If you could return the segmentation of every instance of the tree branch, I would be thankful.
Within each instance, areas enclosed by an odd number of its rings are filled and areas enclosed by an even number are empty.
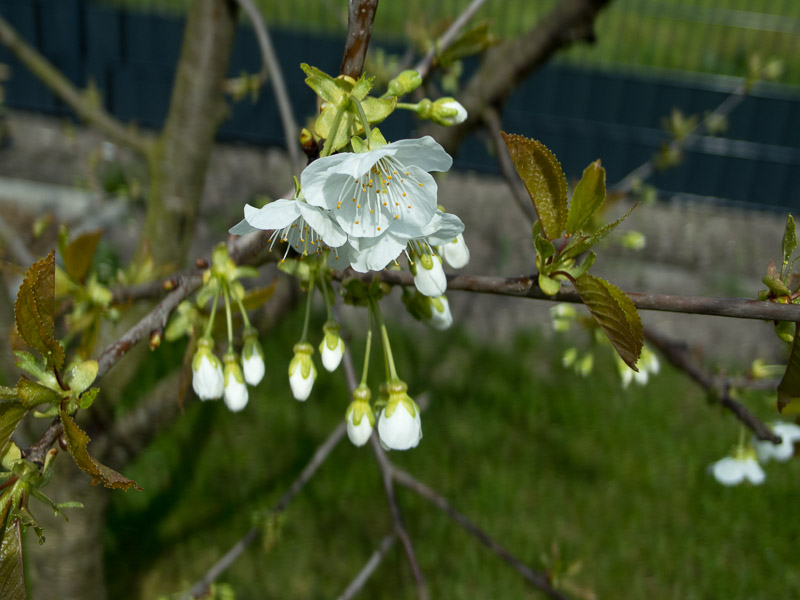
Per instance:
[[[362,569],[351,582],[337,600],[352,600],[361,590],[377,568],[386,554],[393,546],[396,539],[396,534],[389,534],[382,539],[378,546]]]
[[[565,596],[553,587],[546,573],[534,571],[497,542],[465,516],[454,508],[445,497],[440,495],[405,471],[392,466],[392,474],[395,481],[413,491],[436,506],[493,552],[505,562],[511,566],[529,583],[542,591],[551,598],[558,600],[568,600]]]
[[[24,40],[4,18],[0,15],[0,41],[55,94],[71,108],[81,119],[95,126],[116,143],[129,148],[142,154],[146,153],[149,144],[143,136],[126,127],[103,109],[95,98],[79,90],[56,68],[41,54]]]
[[[469,81],[459,99],[468,114],[467,120],[457,127],[431,126],[435,138],[451,155],[456,152],[462,139],[482,122],[484,111],[489,107],[499,107],[519,82],[548,59],[559,49],[580,41],[594,41],[593,24],[598,13],[608,4],[609,0],[564,0],[556,4],[553,10],[526,33],[516,38],[502,43],[488,50],[479,69]]]
[[[800,322],[800,305],[781,304],[744,298],[720,298],[632,292],[626,292],[638,309],[748,319],[784,321]],[[533,275],[506,278],[502,277],[471,275],[448,276],[448,291],[463,291],[510,296],[570,303],[583,303],[575,290],[564,289],[554,296],[546,296],[537,285],[537,275]],[[414,286],[412,273],[404,271],[383,271],[379,273],[359,273],[349,270],[343,271],[335,271],[333,277],[339,281],[353,277],[369,282],[376,277],[389,285]]]
[[[724,382],[720,389],[714,377],[695,364],[685,347],[674,341],[668,339],[650,328],[644,328],[645,338],[674,366],[683,371],[736,417],[741,422],[751,430],[759,440],[770,441],[776,444],[781,443],[781,438],[773,433],[767,426],[744,406],[729,396],[729,382]]]
[[[417,596],[420,600],[427,600],[429,596],[425,579],[420,567],[409,535],[404,525],[395,494],[393,476],[394,468],[380,445],[376,429],[374,430],[370,440],[381,472],[384,487],[392,518],[395,534],[401,541],[415,581]]]
[[[461,30],[485,3],[486,0],[473,0],[453,22],[445,32],[434,44],[427,54],[418,62],[414,68],[420,75],[424,79],[428,74],[438,56],[450,47],[451,44],[456,40],[458,35]]]
[[[301,154],[298,139],[299,131],[281,69],[263,16],[255,5],[252,0],[236,0],[250,20],[254,28],[262,57],[263,65],[259,77],[260,83],[264,84],[269,74],[279,111],[286,140],[287,149],[295,175],[299,176],[304,166],[305,162]]]
[[[361,74],[366,56],[378,3],[378,0],[349,0],[348,19],[348,28],[344,53],[340,69],[341,74],[357,79]]]

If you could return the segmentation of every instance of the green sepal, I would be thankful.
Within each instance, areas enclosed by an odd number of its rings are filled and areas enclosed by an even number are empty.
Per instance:
[[[560,290],[561,284],[560,282],[546,275],[540,273],[538,277],[538,282],[539,286],[544,293],[549,296],[553,296],[557,294]]]
[[[350,94],[359,101],[364,99],[373,87],[374,77],[367,77],[366,75],[362,74],[353,86]]]
[[[212,279],[209,283],[201,288],[196,297],[196,303],[198,307],[205,307],[209,302],[216,294],[218,289],[216,280]]]
[[[320,70],[305,63],[301,63],[300,68],[308,75],[304,82],[322,99],[327,102],[337,106],[345,99],[346,93],[334,78]]]
[[[590,251],[584,260],[580,265],[567,268],[562,267],[560,268],[571,275],[573,279],[577,279],[587,273],[596,260],[596,254]]]
[[[582,178],[575,187],[569,208],[566,225],[566,233],[572,234],[582,229],[585,224],[590,220],[593,215],[604,203],[606,196],[606,173],[599,159],[589,165],[583,172]]]
[[[354,153],[364,153],[369,150],[367,142],[360,137],[356,136],[353,136],[350,141],[352,149]]]
[[[762,278],[762,282],[777,296],[791,296],[791,292],[784,282],[777,276],[773,275],[767,275]]]
[[[783,263],[787,264],[797,246],[796,228],[793,216],[789,214],[786,221],[785,231],[782,240]]]

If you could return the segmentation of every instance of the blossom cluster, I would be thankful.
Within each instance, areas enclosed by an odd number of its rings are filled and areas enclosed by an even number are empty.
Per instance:
[[[721,484],[727,486],[734,486],[747,481],[754,485],[760,485],[767,479],[760,463],[768,463],[771,459],[780,462],[787,462],[794,454],[794,444],[800,442],[800,426],[792,423],[777,422],[772,425],[772,432],[782,439],[780,444],[774,444],[770,441],[756,441],[750,446],[739,445],[731,455],[727,456],[712,464],[709,469],[716,480]]]

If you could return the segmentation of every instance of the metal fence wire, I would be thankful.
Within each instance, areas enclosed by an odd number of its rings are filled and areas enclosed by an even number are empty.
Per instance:
[[[752,57],[781,59],[784,69],[778,83],[758,87],[732,115],[726,133],[702,140],[681,165],[652,180],[665,193],[719,198],[763,206],[796,207],[800,178],[800,0],[613,0],[596,22],[596,44],[573,46],[525,81],[509,99],[503,119],[504,128],[539,139],[555,150],[570,177],[579,176],[585,165],[601,156],[612,181],[656,153],[667,137],[661,125],[674,106],[702,117],[736,88]],[[0,0],[0,13],[80,87],[94,83],[108,110],[122,119],[157,128],[164,120],[181,41],[186,0]],[[332,73],[338,70],[346,19],[345,0],[258,0],[270,28],[298,115],[314,113],[314,99],[297,64],[306,61]],[[469,0],[381,0],[371,47],[400,57],[413,39],[421,47],[467,5]],[[220,132],[220,139],[279,145],[284,141],[279,117],[268,85],[256,99],[237,102]],[[527,30],[556,5],[558,0],[488,0],[475,18],[489,20],[492,33],[502,38]],[[0,61],[10,66],[11,78],[4,85],[8,106],[68,116],[66,108],[2,47]],[[251,29],[244,22],[232,54],[231,75],[260,70],[259,52]],[[497,168],[484,139],[472,136],[462,147],[455,166],[492,172]],[[390,126],[392,137],[412,135],[415,123],[403,117]],[[475,68],[475,60],[465,62],[464,74]]]

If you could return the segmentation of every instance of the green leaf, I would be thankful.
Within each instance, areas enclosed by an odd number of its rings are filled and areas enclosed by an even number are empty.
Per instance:
[[[489,21],[484,21],[461,33],[451,45],[442,53],[438,57],[438,61],[441,66],[445,68],[457,60],[473,55],[481,53],[491,46],[497,43],[498,39],[489,31]]]
[[[539,260],[542,264],[548,258],[554,255],[556,252],[555,248],[551,241],[541,235],[541,233],[537,232],[537,227],[534,225],[533,241]]]
[[[639,204],[637,202],[623,215],[614,221],[605,225],[590,235],[573,238],[560,254],[561,257],[566,258],[575,257],[590,249],[593,246],[598,243],[614,230],[620,223],[626,219]]]
[[[98,368],[98,363],[94,360],[89,360],[77,364],[71,367],[66,373],[64,377],[65,382],[68,386],[73,394],[78,394],[84,392],[93,383],[97,376]]]
[[[550,150],[540,142],[517,135],[511,135],[501,132],[505,141],[515,167],[531,198],[540,221],[544,235],[551,240],[561,236],[567,220],[567,190],[566,179],[560,164]]]
[[[62,396],[51,389],[29,379],[22,377],[17,384],[17,393],[22,405],[26,408],[32,408],[42,403],[53,404],[60,404]]]
[[[334,106],[338,106],[347,93],[339,86],[334,78],[320,70],[307,64],[303,63],[300,66],[307,76],[305,83],[310,87],[325,101],[333,104]]]
[[[605,170],[598,159],[587,167],[584,171],[581,179],[575,187],[569,209],[566,226],[566,233],[571,234],[582,229],[596,211],[604,203],[606,196],[606,185]]]
[[[21,545],[20,524],[15,520],[4,529],[2,542],[0,546],[0,597],[4,600],[25,600],[27,596],[23,571],[23,558]]]
[[[10,402],[0,404],[0,456],[5,455],[9,445],[11,436],[22,418],[28,410],[20,403]]]
[[[103,234],[102,230],[92,231],[79,236],[73,240],[64,248],[63,257],[65,269],[68,275],[77,281],[83,283],[92,263],[97,246]]]
[[[778,396],[777,403],[779,412],[786,414],[791,414],[800,413],[800,334],[800,323],[796,323],[794,339],[787,365],[786,370],[777,388]]]
[[[5,386],[0,386],[0,401],[13,400],[17,398],[17,392],[16,388],[9,387]]]
[[[549,296],[553,296],[559,292],[561,285],[560,281],[553,279],[548,276],[543,274],[539,274],[538,278],[538,282],[539,286],[545,294]]]
[[[90,408],[96,397],[99,392],[99,388],[92,387],[81,394],[79,400],[78,404],[80,408],[84,410]]]
[[[762,279],[762,281],[772,292],[778,296],[791,296],[791,292],[784,282],[776,275],[765,275]]]
[[[29,346],[39,351],[46,359],[48,364],[60,368],[64,361],[64,350],[55,337],[54,319],[55,309],[54,292],[55,270],[54,252],[52,251],[47,257],[33,264],[28,270],[18,293],[15,305],[15,319],[19,334]]]
[[[265,304],[273,295],[275,291],[278,279],[275,278],[270,285],[249,290],[248,290],[243,299],[243,304],[246,310],[251,310],[259,308]]]
[[[74,421],[65,411],[61,411],[61,420],[67,444],[67,448],[79,468],[92,477],[93,485],[102,482],[107,488],[117,488],[127,490],[132,486],[141,491],[136,482],[125,477],[116,471],[100,463],[88,454],[87,448],[90,438]]]
[[[787,263],[797,246],[796,227],[793,217],[790,213],[787,217],[784,235],[782,240],[783,262]]]
[[[637,371],[636,365],[643,346],[643,327],[638,313],[631,299],[615,286],[604,280],[588,275],[584,275],[573,281],[576,290],[598,324],[606,334],[621,358],[628,366]]]

